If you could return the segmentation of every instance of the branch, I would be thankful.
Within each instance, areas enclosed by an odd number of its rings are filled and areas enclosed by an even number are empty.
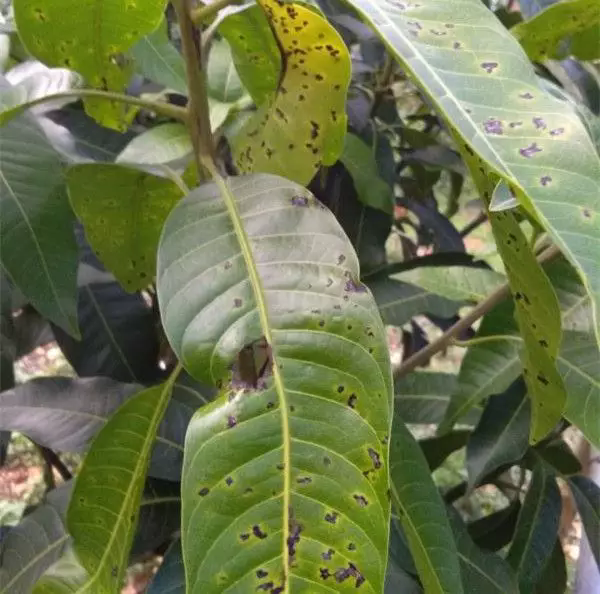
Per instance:
[[[222,9],[233,4],[240,4],[242,0],[216,0],[210,3],[191,10],[190,15],[193,22],[198,25],[203,22],[208,21],[218,13]]]
[[[188,111],[189,119],[188,123],[198,168],[200,175],[204,171],[206,163],[215,163],[214,143],[211,131],[205,73],[203,65],[200,33],[196,28],[192,20],[189,0],[172,0],[174,6],[181,32],[182,51],[185,62],[189,94]]]
[[[479,303],[467,314],[452,326],[436,340],[414,354],[402,363],[394,375],[395,378],[400,378],[414,370],[417,367],[425,364],[436,354],[448,346],[454,341],[454,337],[471,327],[473,323],[483,316],[510,295],[510,285],[506,283],[500,287]],[[552,259],[560,254],[559,249],[554,246],[550,246],[541,253],[536,260],[541,264]]]
[[[65,482],[72,478],[72,474],[56,453],[51,448],[35,444],[51,473],[51,469],[55,468]],[[54,484],[50,487],[53,488]],[[52,481],[53,483],[53,476]]]

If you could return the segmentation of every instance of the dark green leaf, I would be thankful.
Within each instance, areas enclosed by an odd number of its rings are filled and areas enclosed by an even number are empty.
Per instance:
[[[574,497],[589,544],[597,564],[600,568],[600,488],[589,478],[582,476],[573,476],[568,479],[569,486]]]
[[[469,479],[469,487],[474,488],[483,477],[502,465],[520,460],[527,450],[530,418],[530,401],[526,398],[524,382],[519,379],[503,393],[490,397],[484,409],[480,420],[472,434],[467,445],[467,468]]]
[[[431,478],[424,455],[412,436],[401,421],[396,418],[392,434],[391,461],[392,501],[401,522],[421,580],[426,592],[437,593],[459,594],[463,591],[456,547],[441,497]]]
[[[147,594],[185,594],[185,578],[181,543],[179,539],[169,547],[159,568],[147,591]]]
[[[359,280],[358,262],[350,244],[332,214],[299,185],[272,175],[234,177],[198,187],[177,205],[166,222],[159,248],[157,286],[162,320],[174,351],[193,376],[223,388],[221,398],[195,415],[186,434],[183,480],[182,540],[189,592],[204,592],[211,584],[222,589],[234,584],[242,591],[252,591],[270,581],[279,588],[286,572],[291,589],[307,580],[319,585],[324,579],[346,581],[348,586],[363,582],[376,591],[382,589],[387,559],[388,510],[387,447],[392,390],[385,334],[373,300]],[[242,349],[265,337],[272,357],[263,375],[236,362],[232,383],[231,368]],[[298,556],[303,562],[288,566]]]
[[[518,520],[514,538],[507,557],[508,561],[518,575],[519,585],[522,590],[527,591],[537,580],[542,573],[552,553],[559,525],[562,502],[560,493],[553,474],[549,473],[543,465],[539,464],[534,468],[531,484],[526,495]]]
[[[550,557],[540,577],[535,585],[534,594],[564,594],[568,591],[567,586],[567,572],[565,556],[560,539],[557,539]]]
[[[424,439],[418,442],[432,472],[437,469],[446,459],[449,455],[465,446],[471,434],[471,430],[455,430],[443,435]]]
[[[536,453],[558,473],[562,475],[567,476],[579,473],[582,468],[580,462],[565,441],[560,438],[535,448]]]
[[[490,514],[470,523],[467,527],[470,535],[474,542],[480,547],[486,550],[495,551],[499,551],[511,542],[521,508],[520,500],[517,498],[505,508]]]
[[[465,526],[457,512],[452,509],[449,515],[458,551],[464,592],[487,594],[519,594],[519,589],[516,577],[508,563],[498,555],[478,548],[471,538]]]
[[[65,191],[62,167],[59,157],[48,143],[42,131],[32,117],[23,115],[3,125],[0,137],[0,152],[2,156],[0,163],[0,200],[1,210],[0,233],[0,248],[2,267],[12,282],[42,314],[72,335],[77,335],[76,300],[76,273],[77,251],[72,231],[73,219]]]

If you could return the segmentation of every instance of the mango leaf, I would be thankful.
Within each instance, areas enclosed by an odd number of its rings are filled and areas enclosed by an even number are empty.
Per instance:
[[[183,95],[187,95],[187,82],[183,58],[170,41],[167,34],[167,23],[164,19],[155,30],[138,41],[131,49],[129,53],[135,60],[135,68],[147,78],[167,88]]]
[[[520,460],[527,450],[530,418],[530,401],[526,398],[524,382],[517,380],[505,393],[496,395],[490,397],[483,411],[480,421],[473,432],[467,444],[467,460],[466,464],[469,478],[469,488],[474,488],[483,477],[502,465]]]
[[[577,474],[581,472],[582,468],[580,461],[564,440],[558,438],[549,442],[541,444],[535,448],[535,452],[548,464],[549,464],[556,473],[566,476]]]
[[[373,150],[360,138],[352,133],[348,133],[345,138],[343,151],[340,156],[340,160],[351,174],[359,199],[366,205],[383,211],[392,214],[394,207],[394,198],[392,189],[379,175],[377,164]]]
[[[119,0],[108,3],[83,5],[75,0],[23,0],[13,7],[20,39],[31,54],[49,66],[65,67],[80,73],[92,87],[108,91],[124,91],[132,73],[131,62],[124,54],[138,39],[154,30],[161,21],[165,4],[165,0],[151,0],[141,3],[130,0]],[[123,130],[136,112],[121,102],[89,99],[85,101],[87,113],[103,125]]]
[[[207,79],[208,92],[211,97],[225,103],[229,103],[234,102],[242,97],[245,91],[232,59],[232,53],[228,42],[223,39],[213,41],[208,58],[206,75]]]
[[[499,551],[509,544],[512,540],[521,506],[520,500],[517,498],[506,507],[472,522],[467,525],[469,534],[478,547],[486,550],[495,551]]]
[[[391,492],[392,501],[400,520],[421,581],[426,592],[461,594],[463,590],[456,547],[442,499],[432,479],[423,454],[416,442],[401,420],[395,417],[392,435],[390,472],[392,481]]]
[[[137,170],[118,165],[104,164],[81,164],[69,169],[67,175],[70,201],[77,216],[83,223],[88,241],[105,266],[110,270],[125,289],[131,292],[145,287],[152,282],[156,266],[156,251],[161,230],[166,217],[181,196],[181,191],[172,181]]]
[[[513,541],[506,559],[518,575],[520,590],[525,591],[533,585],[541,574],[552,552],[558,531],[562,502],[560,493],[553,474],[547,471],[541,463],[534,468],[531,484],[526,495],[519,517]]]
[[[519,594],[519,587],[515,576],[510,566],[499,556],[493,553],[479,549],[473,541],[460,517],[453,508],[449,514],[451,526],[456,542],[460,563],[463,585],[466,592],[493,594]]]
[[[449,266],[423,266],[394,275],[393,278],[416,285],[432,293],[458,301],[481,301],[506,282],[506,277],[498,272],[489,269],[477,267]]]
[[[159,568],[147,591],[147,594],[185,594],[185,578],[181,542],[179,539],[169,547]]]
[[[406,423],[423,424],[435,424],[441,421],[450,399],[450,395],[454,392],[456,384],[456,375],[438,372],[417,371],[395,380],[395,413],[401,417]],[[468,425],[474,425],[479,417],[479,410],[473,408],[461,419],[461,423]]]
[[[68,91],[82,85],[82,80],[80,76],[69,70],[61,68],[55,68],[38,71],[22,80],[13,86],[0,88],[0,124],[4,123],[27,108],[38,100]]]
[[[243,84],[250,94],[256,105],[260,107],[275,96],[280,78],[282,66],[282,60],[278,46],[265,14],[261,7],[254,5],[244,10],[226,16],[218,27],[218,32],[226,39],[230,46],[234,65]]]
[[[1,209],[0,226],[0,252],[3,271],[39,312],[72,335],[78,335],[76,311],[76,284],[77,250],[72,231],[74,220],[66,195],[61,161],[46,139],[42,131],[32,116],[25,114],[3,125],[0,137],[0,205]]]
[[[530,59],[539,61],[550,58],[560,59],[568,53],[568,47],[562,47],[560,42],[571,36],[591,28],[600,26],[600,7],[596,0],[571,0],[567,2],[557,2],[537,14],[531,19],[512,28],[511,32],[519,41]]]
[[[565,556],[560,539],[557,538],[551,555],[544,569],[535,586],[534,594],[563,594],[568,591],[567,584],[567,572]]]
[[[139,507],[152,444],[158,427],[169,400],[175,374],[164,384],[146,389],[129,399],[110,419],[95,437],[76,479],[67,514],[68,531],[73,540],[73,548],[81,568],[75,579],[78,589],[83,591],[110,592],[120,588],[134,535]],[[65,576],[52,572],[37,583],[34,592],[70,592],[74,590],[72,574]]]
[[[172,347],[193,377],[223,388],[220,398],[194,415],[186,435],[183,478],[182,544],[189,593],[233,586],[243,591],[300,587],[313,582],[315,588],[343,583],[347,587],[364,584],[375,591],[381,591],[385,574],[389,512],[387,469],[392,384],[384,330],[372,297],[360,282],[357,258],[333,215],[316,201],[305,188],[276,176],[256,175],[231,178],[200,186],[179,203],[168,217],[159,246],[157,287],[163,324]],[[263,371],[243,365],[248,348],[260,340],[266,342],[267,359]]]
[[[568,483],[576,503],[587,538],[594,557],[598,566],[600,567],[600,487],[587,477],[581,476],[573,476],[568,479]]]
[[[116,158],[116,163],[132,163],[153,165],[181,160],[190,156],[193,150],[188,130],[182,123],[165,123],[145,131],[133,139]]]
[[[345,101],[351,74],[351,64],[347,48],[333,27],[322,17],[303,5],[294,3],[282,5],[273,0],[260,0],[259,4],[264,10],[285,58],[285,68],[282,73],[276,94],[256,111],[233,140],[233,153],[236,164],[241,172],[264,172],[282,175],[301,184],[308,184],[321,165],[332,165],[342,152],[346,128]],[[310,118],[297,118],[298,111],[310,113]]]
[[[36,581],[49,566],[60,558],[67,546],[69,536],[66,530],[64,519],[70,493],[69,485],[65,484],[49,493],[45,501],[23,519],[4,536],[0,544],[0,594],[29,594]]]
[[[580,274],[593,299],[595,334],[600,344],[600,276],[596,260],[589,254],[598,253],[600,243],[600,160],[584,126],[572,107],[551,96],[540,88],[533,67],[514,38],[479,0],[467,0],[461,3],[460,19],[455,4],[439,0],[427,0],[417,3],[400,2],[382,3],[371,0],[346,0],[372,24],[407,73],[427,96],[460,142],[463,155],[473,155],[484,176],[497,176],[511,187],[522,205],[538,219]],[[565,188],[569,189],[570,200],[564,201]]]
[[[467,444],[471,432],[470,430],[458,429],[440,436],[435,436],[419,440],[418,442],[432,472],[442,465],[445,460],[453,453],[462,448]]]

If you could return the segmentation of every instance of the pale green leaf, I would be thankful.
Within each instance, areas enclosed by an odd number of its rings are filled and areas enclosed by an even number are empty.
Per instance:
[[[116,163],[132,163],[152,165],[182,160],[190,156],[193,151],[190,137],[187,128],[181,123],[165,123],[145,131],[133,139],[116,158]]]
[[[233,62],[231,50],[229,44],[224,39],[213,41],[208,58],[206,73],[208,92],[209,96],[223,103],[231,103],[236,101],[244,95],[245,90]]]

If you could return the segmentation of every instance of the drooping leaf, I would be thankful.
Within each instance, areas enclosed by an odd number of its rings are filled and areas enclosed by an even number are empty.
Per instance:
[[[534,594],[563,594],[568,591],[567,586],[567,573],[565,556],[560,539],[557,538],[550,557],[544,569],[535,586]]]
[[[388,508],[387,489],[387,444],[392,389],[385,335],[372,297],[360,282],[357,258],[333,215],[319,205],[305,188],[272,175],[234,177],[198,187],[176,206],[166,222],[159,249],[157,286],[163,323],[172,346],[187,369],[197,378],[222,387],[222,397],[196,414],[187,430],[182,488],[183,498],[182,537],[188,592],[205,592],[206,588],[223,589],[235,583],[242,591],[282,587],[283,580],[290,587],[346,582],[346,588],[362,583],[376,591],[382,589],[387,555]],[[241,350],[264,336],[272,358],[264,372],[235,365],[237,377],[231,384],[231,367]]]
[[[598,566],[600,567],[600,487],[587,477],[581,476],[573,476],[568,479],[568,483],[576,503],[587,538],[592,552]]]
[[[391,215],[394,207],[394,200],[392,188],[379,176],[377,165],[373,151],[361,138],[349,132],[345,138],[343,151],[339,158],[352,177],[359,199],[366,205],[383,211]]]
[[[81,3],[75,0],[23,0],[15,4],[14,11],[20,39],[31,54],[50,66],[64,67],[82,74],[89,85],[99,89],[123,92],[132,73],[130,60],[124,55],[137,40],[156,29],[162,18],[165,0],[150,0],[142,3],[130,0],[118,0],[107,3]],[[121,102],[87,99],[86,111],[103,125],[123,130],[135,112]]]
[[[301,4],[279,4],[273,0],[262,0],[258,2],[265,11],[285,59],[285,67],[279,82],[276,95],[259,108],[248,121],[233,141],[234,159],[241,173],[260,172],[277,174],[302,184],[308,184],[321,164],[332,165],[342,152],[346,127],[345,100],[351,73],[350,59],[347,48],[333,27],[321,16]],[[299,111],[310,114],[310,118],[297,118]]]
[[[72,231],[73,219],[65,191],[62,167],[59,157],[48,143],[42,131],[33,118],[25,114],[3,125],[0,137],[0,152],[2,156],[0,163],[0,200],[1,210],[0,233],[0,248],[2,267],[12,282],[43,315],[71,334],[77,335],[76,300],[76,281],[77,251]]]
[[[69,70],[61,68],[54,68],[36,72],[25,78],[16,85],[0,88],[0,124],[4,123],[29,107],[31,103],[43,98],[68,91],[82,85],[82,80],[77,74]]]
[[[227,15],[219,25],[218,31],[230,44],[234,64],[241,81],[252,97],[257,106],[261,106],[274,97],[280,78],[282,66],[282,60],[278,46],[265,14],[261,7],[254,5],[242,11]]]
[[[144,288],[153,281],[156,265],[156,251],[162,226],[168,214],[181,196],[181,191],[171,180],[157,177],[148,173],[119,165],[103,164],[82,164],[70,168],[67,173],[67,179],[70,200],[74,210],[85,229],[87,240],[105,265],[116,277],[125,289],[131,292]]]
[[[155,30],[141,39],[131,48],[130,53],[135,60],[135,68],[147,78],[165,87],[183,95],[187,95],[187,86],[184,61],[181,55],[169,40],[167,33],[167,24],[164,19]]]
[[[568,476],[578,474],[582,469],[580,461],[563,439],[558,438],[549,442],[541,444],[535,448],[535,452],[558,473],[564,476]]]
[[[421,88],[456,137],[461,140],[463,155],[477,154],[478,164],[484,175],[497,175],[513,188],[521,204],[538,218],[560,248],[581,274],[594,302],[595,337],[600,341],[600,277],[596,260],[589,255],[597,252],[600,244],[600,159],[574,109],[543,91],[536,80],[533,67],[514,38],[480,0],[468,0],[461,3],[460,18],[455,4],[441,0],[427,0],[417,3],[382,3],[371,0],[348,0],[373,26],[402,64],[404,70]],[[564,201],[565,188],[569,189],[571,200]]]
[[[49,566],[61,557],[67,545],[68,539],[64,519],[70,491],[66,484],[48,493],[46,501],[25,517],[4,536],[0,544],[0,594],[29,594],[36,581]]]
[[[419,447],[400,419],[395,418],[392,435],[390,471],[391,475],[391,498],[405,533],[422,583],[426,592],[459,594],[463,592],[456,547],[442,499],[433,482],[423,454]]]
[[[69,533],[73,540],[73,548],[83,571],[77,576],[77,587],[82,591],[111,592],[120,587],[128,559],[137,521],[137,514],[142,494],[151,448],[156,432],[169,400],[174,379],[173,374],[168,382],[142,391],[126,401],[97,434],[86,456],[77,477],[67,512],[67,525]],[[41,593],[48,590],[55,592],[70,592],[74,590],[71,576],[54,575],[44,576],[37,584],[34,592]]]
[[[553,474],[549,473],[543,465],[539,464],[534,468],[531,484],[525,498],[518,520],[514,538],[506,559],[517,573],[521,590],[525,591],[533,585],[541,574],[552,553],[558,529],[562,503],[561,496]]]
[[[467,443],[467,468],[470,488],[475,487],[483,477],[504,464],[520,460],[527,450],[530,419],[530,401],[526,398],[524,382],[520,379],[515,382],[504,393],[491,396],[484,409],[480,420]]]
[[[450,454],[462,448],[467,444],[471,431],[459,429],[450,432],[443,435],[422,439],[418,442],[432,472],[440,466]]]
[[[224,103],[229,103],[234,102],[242,97],[245,91],[232,59],[232,53],[228,42],[223,39],[213,41],[208,58],[206,74],[207,79],[208,95]]]
[[[483,549],[493,551],[498,551],[508,545],[512,540],[518,517],[521,507],[520,501],[517,497],[512,503],[505,508],[483,517],[468,524],[467,528],[471,537],[476,544]]]
[[[463,584],[465,592],[492,594],[519,594],[519,589],[516,577],[511,568],[504,559],[493,553],[479,549],[473,541],[460,517],[456,511],[452,509],[449,516],[457,547]]]
[[[153,165],[183,160],[191,155],[193,150],[188,130],[182,123],[166,123],[145,131],[130,141],[116,159],[116,163],[132,163]]]
[[[168,549],[160,566],[147,591],[147,594],[185,594],[185,578],[181,542],[178,538]]]
[[[556,2],[537,14],[531,19],[512,28],[511,32],[520,42],[530,59],[538,61],[551,58],[563,58],[568,51],[568,45],[561,47],[561,42],[571,36],[582,32],[593,27],[600,28],[600,7],[596,0],[571,0],[567,2]]]
[[[445,373],[424,371],[411,373],[400,378],[395,381],[395,411],[406,423],[423,424],[435,424],[441,421],[451,396],[455,392],[456,380],[456,375]],[[472,408],[461,420],[461,424],[474,425],[479,417],[480,411],[476,408]]]

